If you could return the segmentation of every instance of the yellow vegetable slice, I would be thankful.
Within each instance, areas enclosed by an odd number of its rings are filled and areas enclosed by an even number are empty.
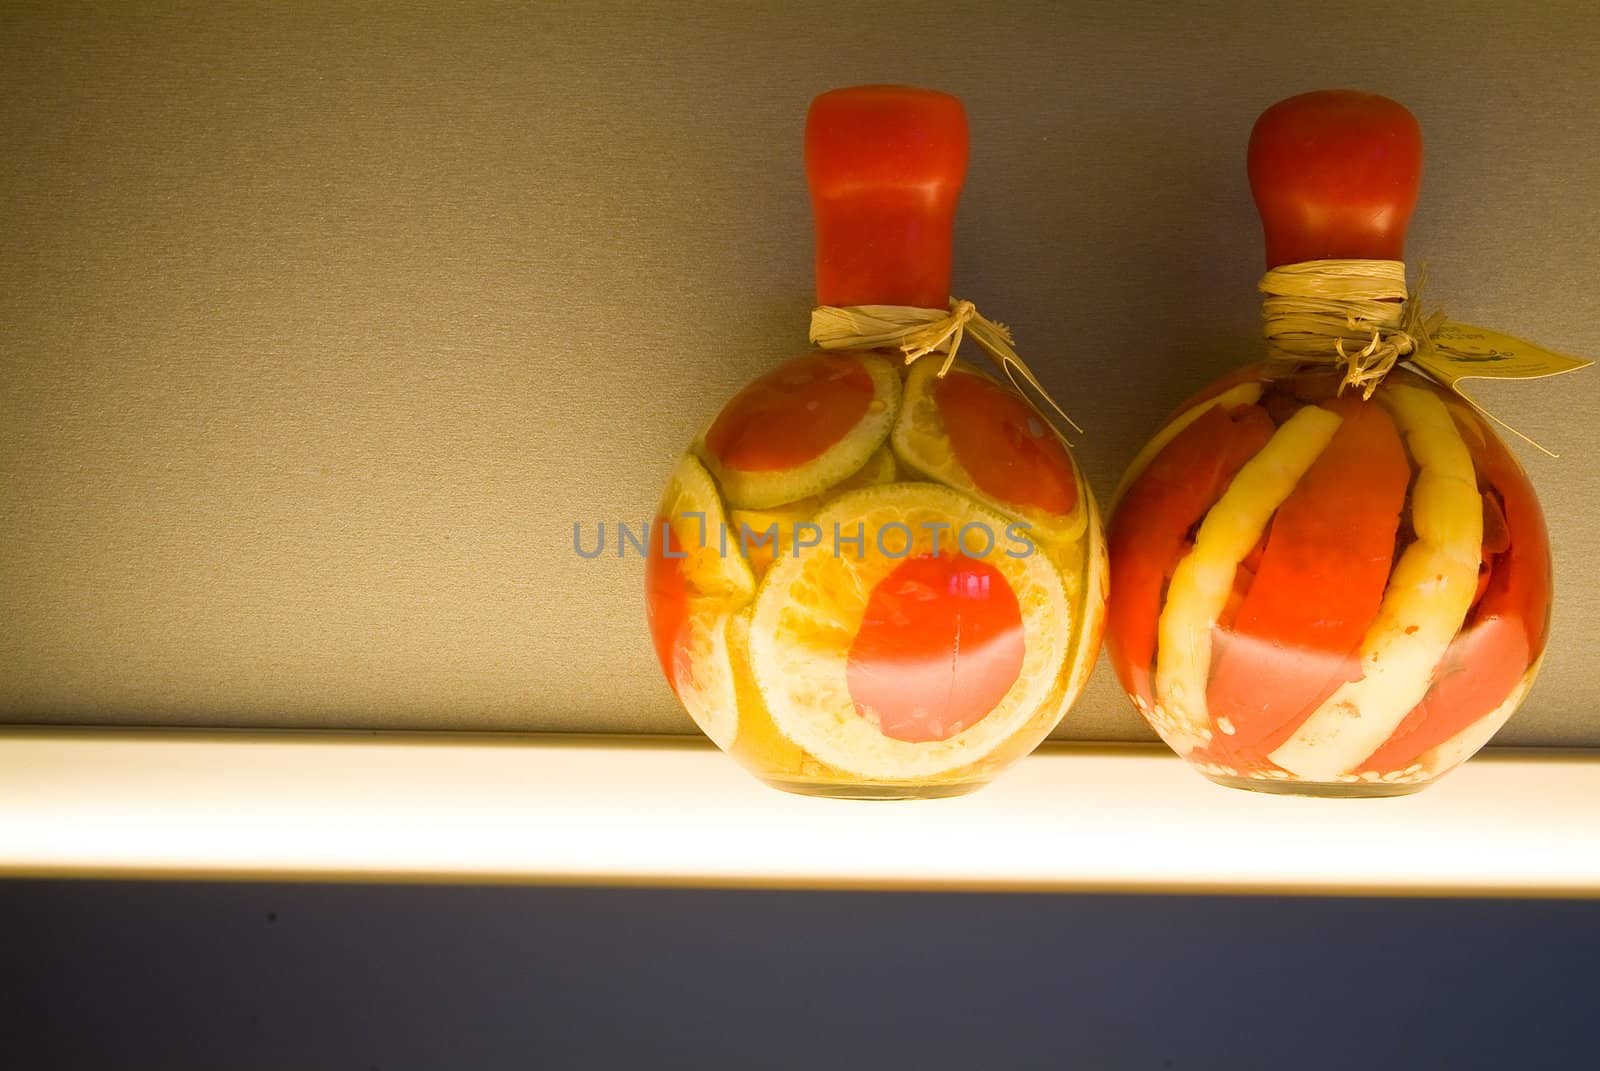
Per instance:
[[[1066,678],[1066,697],[1075,697],[1087,682],[1099,653],[1101,637],[1105,626],[1109,575],[1107,552],[1097,502],[1086,484],[1082,489],[1087,520],[1083,535],[1080,561],[1066,565],[1062,569],[1064,585],[1077,610],[1074,637],[1074,659]]]
[[[692,456],[686,455],[680,459],[669,480],[657,515],[671,524],[679,551],[685,555],[679,562],[691,589],[704,596],[719,597],[738,603],[746,602],[755,592],[755,578],[748,563],[738,551],[736,532],[729,529],[727,515],[713,480],[703,465]]]
[[[926,483],[897,483],[846,493],[822,510],[814,521],[828,536],[823,544],[774,562],[758,591],[750,632],[751,663],[767,709],[779,733],[824,763],[862,778],[896,781],[937,776],[976,762],[1006,742],[1036,715],[1057,684],[1075,622],[1060,576],[1049,555],[1038,550],[1023,557],[1007,557],[1004,535],[1009,520],[954,490]],[[995,534],[997,550],[981,559],[1000,573],[1016,597],[1025,652],[1018,677],[987,715],[945,739],[914,741],[891,738],[857,710],[847,680],[849,652],[877,583],[904,561],[932,553],[933,525],[941,525],[940,549],[950,551],[954,532],[971,523],[986,526]],[[847,536],[860,531],[866,537],[859,559],[852,544],[838,554],[831,538],[836,526]]]
[[[738,698],[728,639],[731,612],[705,600],[698,600],[701,606],[691,602],[691,610],[683,642],[683,657],[675,681],[677,696],[687,712],[709,739],[720,748],[727,750],[733,745],[738,732]]]
[[[1296,412],[1240,470],[1200,525],[1193,548],[1175,567],[1159,622],[1155,682],[1156,708],[1148,715],[1167,743],[1182,755],[1210,740],[1206,691],[1212,660],[1212,633],[1231,592],[1236,568],[1258,542],[1274,512],[1292,492],[1297,482],[1330,442],[1342,419],[1336,413],[1309,405]]]
[[[762,576],[775,558],[793,554],[794,528],[810,519],[831,494],[893,482],[897,476],[897,467],[892,453],[887,446],[881,446],[862,468],[822,494],[768,510],[733,510],[728,514],[731,526],[730,539],[738,541],[757,577]]]
[[[1383,743],[1428,690],[1435,670],[1464,620],[1475,594],[1482,539],[1482,502],[1471,457],[1443,402],[1429,389],[1391,384],[1376,395],[1391,413],[1419,469],[1412,490],[1412,524],[1417,537],[1397,561],[1378,614],[1359,649],[1363,678],[1344,684],[1269,757],[1280,767],[1308,780],[1330,780],[1353,769]]]
[[[684,456],[669,479],[657,516],[671,531],[671,544],[665,543],[665,532],[653,534],[647,570],[652,629],[665,673],[686,710],[707,736],[724,749],[732,743],[737,731],[737,704],[727,646],[727,623],[732,612],[749,602],[755,593],[755,577],[735,543],[729,544],[723,505],[709,474],[692,456]]]

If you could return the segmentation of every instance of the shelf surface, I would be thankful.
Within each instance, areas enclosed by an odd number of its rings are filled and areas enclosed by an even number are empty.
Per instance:
[[[1418,795],[1394,799],[1320,800],[1265,796],[1213,787],[1160,747],[1047,745],[984,790],[952,800],[880,803],[801,798],[766,788],[708,745],[675,739],[461,735],[289,734],[14,729],[0,733],[0,874],[21,875],[962,889],[1345,893],[1412,895],[1600,895],[1600,752],[1490,751]]]

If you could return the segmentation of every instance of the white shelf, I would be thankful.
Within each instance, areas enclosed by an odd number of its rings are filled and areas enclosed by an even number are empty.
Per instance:
[[[1258,795],[1213,787],[1161,748],[1049,745],[973,796],[927,802],[869,803],[801,798],[769,790],[705,744],[619,738],[8,730],[0,735],[0,874],[37,875],[995,889],[1518,895],[1600,895],[1600,752],[1490,752],[1417,796],[1374,800],[1312,800]]]

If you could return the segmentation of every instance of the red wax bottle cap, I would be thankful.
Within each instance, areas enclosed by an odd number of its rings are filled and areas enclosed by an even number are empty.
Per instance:
[[[830,91],[813,100],[806,123],[805,158],[817,238],[816,272],[819,305],[892,304],[944,309],[949,300],[954,212],[967,169],[968,139],[965,111],[957,98],[937,91],[905,86],[863,86]]]
[[[1256,121],[1248,147],[1248,171],[1251,187],[1263,223],[1268,267],[1321,259],[1403,259],[1406,233],[1419,191],[1422,166],[1422,139],[1418,121],[1403,105],[1382,96],[1347,90],[1323,90],[1292,97],[1272,105]]]

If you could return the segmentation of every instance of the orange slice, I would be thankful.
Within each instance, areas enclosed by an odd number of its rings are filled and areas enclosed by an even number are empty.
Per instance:
[[[863,467],[823,493],[768,510],[733,510],[729,512],[730,537],[738,540],[757,577],[762,576],[775,558],[793,554],[795,528],[813,517],[828,496],[840,492],[893,482],[897,476],[897,467],[892,453],[886,446],[878,448]]]
[[[843,494],[813,519],[826,535],[822,544],[773,562],[758,592],[750,632],[751,665],[771,719],[779,732],[818,760],[862,778],[902,780],[936,776],[976,762],[1006,742],[1033,719],[1057,685],[1074,629],[1074,611],[1056,566],[1043,550],[1014,557],[1004,535],[1010,519],[953,490],[923,483],[896,483]],[[956,550],[958,536],[971,555]],[[860,534],[861,545],[844,542]]]
[[[715,743],[726,749],[737,732],[737,704],[727,645],[727,625],[731,613],[749,602],[755,590],[754,576],[736,543],[728,544],[724,509],[708,473],[696,460],[685,456],[669,480],[652,532],[646,568],[647,610],[657,656],[669,683],[692,718]]]
[[[941,379],[938,375],[940,362],[931,358],[916,362],[908,375],[902,412],[890,437],[894,450],[904,463],[936,480],[969,493],[987,505],[1024,522],[1045,542],[1064,542],[1078,537],[1086,521],[1085,488],[1066,448],[1055,429],[1016,392],[1001,386],[961,360]]]
[[[718,482],[731,506],[742,509],[765,509],[806,498],[837,484],[861,469],[884,442],[899,410],[901,387],[898,369],[882,356],[864,351],[817,352],[791,360],[753,382],[731,399],[694,447]]]

